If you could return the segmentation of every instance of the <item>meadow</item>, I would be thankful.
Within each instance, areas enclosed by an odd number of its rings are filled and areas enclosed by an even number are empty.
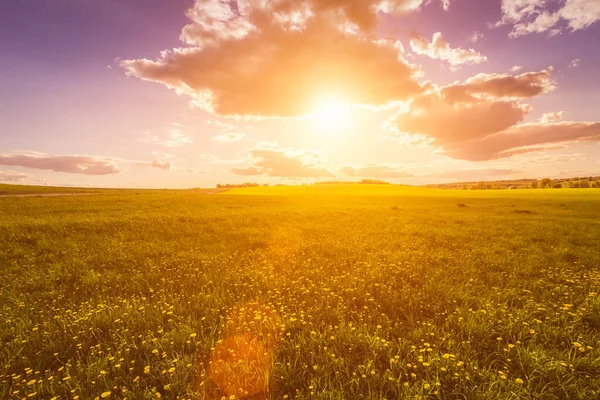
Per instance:
[[[92,196],[0,198],[0,362],[0,398],[5,399],[389,399],[600,399],[600,191],[590,189],[459,191],[379,185],[334,185],[235,189],[210,196],[199,191],[97,191]]]

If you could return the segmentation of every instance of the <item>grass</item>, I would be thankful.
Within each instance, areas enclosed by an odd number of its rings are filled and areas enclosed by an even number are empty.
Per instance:
[[[109,398],[256,399],[386,399],[411,398],[522,399],[591,399],[600,397],[600,191],[587,189],[507,191],[455,191],[382,186],[336,185],[237,189],[210,196],[198,191],[137,191],[55,198],[0,198],[0,320],[0,398],[81,399]]]

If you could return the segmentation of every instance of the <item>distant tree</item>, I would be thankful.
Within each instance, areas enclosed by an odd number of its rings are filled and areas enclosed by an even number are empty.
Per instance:
[[[538,181],[536,180],[531,182],[530,187],[533,189],[537,189],[539,186]]]
[[[254,187],[258,187],[262,186],[258,183],[254,182],[255,183],[245,182],[247,183],[237,184],[217,184],[216,188],[235,188]]]
[[[589,182],[585,180],[581,180],[579,183],[579,187],[582,188],[588,188],[590,187],[590,183]]]
[[[509,187],[509,190],[514,190],[519,189],[519,187],[515,185],[513,185]]]
[[[553,186],[553,188],[558,189],[562,188],[562,184],[560,183],[555,183]]]
[[[539,187],[542,188],[551,188],[553,187],[553,183],[552,179],[548,178],[543,178],[539,183]]]
[[[372,179],[364,179],[360,181],[360,184],[375,184],[380,185],[384,184],[387,185],[391,183],[382,180]]]
[[[471,189],[474,190],[484,190],[487,188],[487,184],[485,182],[481,181],[479,183],[478,181],[475,185],[471,186]]]
[[[591,186],[593,188],[600,188],[600,181],[594,181]]]

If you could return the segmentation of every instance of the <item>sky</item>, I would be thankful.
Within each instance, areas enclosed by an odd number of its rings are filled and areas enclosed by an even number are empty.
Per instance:
[[[375,179],[415,185],[446,182],[600,175],[600,0],[95,0],[10,0],[0,2],[0,183],[104,187],[188,188],[247,182],[297,184],[317,181]]]

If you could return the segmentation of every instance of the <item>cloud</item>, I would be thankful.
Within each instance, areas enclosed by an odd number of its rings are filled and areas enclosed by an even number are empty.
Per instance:
[[[517,65],[515,67],[514,65],[511,69],[512,72],[517,72],[523,69],[525,67]]]
[[[150,166],[156,168],[164,170],[169,171],[173,166],[172,162],[166,160],[162,160],[156,159],[158,160],[153,160],[150,164]]]
[[[579,66],[580,64],[580,60],[581,59],[577,58],[575,59],[574,59],[569,63],[568,68],[575,68]]]
[[[413,175],[404,171],[399,168],[393,167],[386,165],[371,164],[369,165],[359,167],[347,166],[341,168],[340,172],[346,176],[351,177],[373,178],[380,179],[395,179],[412,177]]]
[[[445,154],[455,158],[473,161],[491,160],[521,154],[549,149],[548,145],[576,141],[600,141],[600,122],[541,122],[518,125],[501,132],[475,140],[461,143],[447,149]]]
[[[218,114],[272,117],[290,117],[308,114],[313,110],[316,99],[324,95],[334,95],[354,104],[381,105],[409,98],[423,91],[415,76],[419,70],[402,59],[402,44],[392,40],[375,40],[374,30],[379,12],[392,14],[419,9],[423,0],[324,0],[302,1],[285,0],[264,2],[197,0],[194,8],[187,15],[194,21],[183,29],[182,39],[191,46],[163,52],[158,60],[139,59],[122,61],[122,66],[128,74],[149,81],[161,83],[181,94],[189,95],[195,105]]]
[[[564,0],[556,9],[556,2],[548,0],[502,0],[502,18],[495,26],[508,25],[512,25],[511,37],[516,37],[533,33],[538,33],[549,32],[552,36],[562,32],[561,21],[565,21],[570,30],[573,31],[584,29],[590,26],[600,19],[600,3],[596,0]]]
[[[237,142],[243,140],[246,135],[244,133],[234,132],[226,132],[213,137],[213,141],[214,140],[220,143],[230,143]]]
[[[386,124],[399,134],[422,135],[433,140],[436,145],[446,146],[455,143],[478,139],[507,129],[523,121],[531,108],[519,101],[552,91],[554,87],[551,77],[551,69],[538,72],[531,72],[515,76],[503,74],[480,74],[468,79],[463,83],[456,83],[440,88],[432,86],[429,92],[415,98],[409,104]]]
[[[557,122],[561,120],[563,115],[563,111],[559,111],[561,112],[548,113],[544,113],[540,121],[543,123],[548,123]]]
[[[37,153],[5,153],[0,155],[0,165],[11,166],[18,166],[28,168],[87,175],[103,175],[118,174],[122,171],[114,159],[93,156],[77,155],[72,155],[54,156]]]
[[[152,134],[147,132],[141,140],[146,143],[152,143],[164,146],[173,148],[178,147],[182,147],[186,145],[194,142],[191,137],[184,134],[181,128],[183,127],[179,124],[174,123],[168,130],[168,134],[160,136]]]
[[[273,148],[255,148],[250,150],[250,156],[254,164],[246,168],[236,168],[229,170],[234,174],[248,176],[257,176],[259,175],[271,177],[290,178],[311,178],[334,177],[334,174],[320,166],[321,162],[319,155],[315,153],[297,150],[285,150]]]
[[[478,64],[487,61],[487,57],[482,55],[473,49],[469,49],[451,48],[449,43],[443,38],[441,32],[436,32],[433,36],[431,43],[424,36],[417,34],[414,35],[410,42],[411,48],[416,54],[425,55],[433,59],[448,61],[452,67],[456,67],[465,64]]]
[[[524,120],[528,112],[528,108],[513,101],[481,101],[473,103],[460,103],[454,104],[447,101],[438,92],[428,94],[415,99],[408,110],[403,110],[387,122],[400,134],[422,135],[434,140],[434,144],[443,146],[458,142],[481,138],[508,128]]]
[[[484,36],[484,34],[479,31],[475,31],[469,38],[469,42],[470,41],[473,43],[475,43],[481,40]]]
[[[551,79],[551,69],[527,73],[516,76],[497,74],[481,74],[469,79],[464,83],[456,83],[440,88],[432,85],[427,93],[417,97],[406,105],[399,113],[387,122],[390,132],[430,139],[433,145],[440,146],[444,154],[452,158],[473,161],[482,161],[508,157],[519,154],[552,149],[558,144],[573,141],[600,141],[600,122],[561,122],[562,112],[544,114],[539,122],[522,124],[532,107],[520,101],[554,90],[554,85]]]
[[[536,72],[530,72],[515,76],[506,74],[479,74],[466,80],[465,84],[455,83],[442,88],[441,93],[442,97],[447,101],[451,103],[469,103],[476,102],[483,99],[504,100],[527,99],[552,91],[555,87],[551,77],[552,68]]]
[[[26,174],[14,171],[8,170],[3,170],[5,171],[0,170],[0,182],[17,182],[28,178],[30,177]]]

